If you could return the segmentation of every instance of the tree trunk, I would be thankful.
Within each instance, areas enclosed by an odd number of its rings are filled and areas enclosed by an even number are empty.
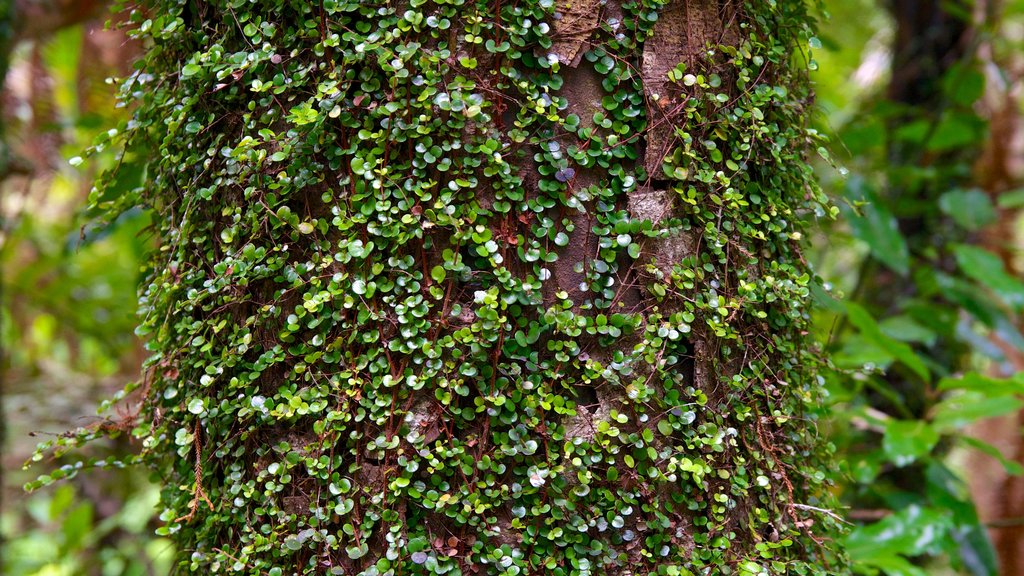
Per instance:
[[[38,39],[49,35],[63,28],[101,16],[108,0],[8,0],[12,4],[15,41],[29,39]]]
[[[993,28],[993,38],[981,45],[979,50],[987,75],[985,98],[980,103],[983,115],[989,122],[989,134],[974,169],[976,184],[987,193],[998,208],[998,219],[981,231],[979,244],[1000,257],[1007,271],[1017,277],[1022,275],[1019,259],[1021,239],[1018,230],[1021,216],[1020,207],[1000,207],[1000,195],[1016,190],[1024,179],[1024,133],[1021,129],[1020,94],[1022,61],[1016,50],[1001,54],[996,50],[1000,34],[1009,23],[1004,21],[1002,1],[982,2],[989,26]],[[965,468],[970,470],[970,487],[981,518],[990,527],[990,536],[998,554],[1000,574],[1024,574],[1024,478],[1010,474],[998,460],[979,453],[971,453]],[[996,447],[1010,460],[1024,467],[1024,437],[1021,432],[1024,421],[1024,411],[983,420],[970,427],[969,434]],[[1006,378],[1024,370],[1024,353],[999,333],[995,332],[988,337],[1006,357],[1002,362],[992,364],[993,375]]]
[[[804,127],[809,95],[802,62],[811,36],[803,2],[658,1],[378,2],[323,2],[162,2],[132,17],[153,46],[124,97],[138,103],[136,118],[124,133],[127,165],[147,163],[146,185],[129,193],[117,175],[106,177],[94,197],[112,212],[139,201],[151,207],[162,248],[154,253],[142,304],[152,357],[143,384],[138,428],[146,459],[163,481],[164,520],[178,545],[182,569],[267,574],[842,574],[820,437],[815,428],[818,359],[806,340],[809,273],[798,252],[805,217],[826,212],[804,157],[814,134]]]

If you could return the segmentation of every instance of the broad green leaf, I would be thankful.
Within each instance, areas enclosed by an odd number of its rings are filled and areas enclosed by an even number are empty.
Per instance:
[[[887,556],[874,556],[867,560],[854,559],[855,565],[866,565],[871,571],[862,573],[873,574],[878,574],[877,570],[882,570],[886,576],[927,576],[927,572],[920,568],[914,565],[909,561],[902,557],[897,555],[891,555]]]
[[[983,121],[973,112],[968,113],[952,111],[948,111],[931,132],[926,144],[928,150],[933,152],[950,150],[978,144],[984,136],[985,127]]]
[[[988,195],[977,189],[969,190],[953,190],[942,195],[939,199],[939,206],[943,213],[948,214],[959,226],[972,231],[977,230],[993,222],[997,217],[997,213]]]
[[[1016,208],[1024,205],[1024,188],[1019,188],[1000,193],[997,199],[998,206],[1004,208]]]
[[[950,523],[948,517],[940,511],[926,508],[913,504],[875,523],[854,528],[846,539],[847,552],[853,560],[879,566],[899,556],[913,556],[923,553],[934,545],[936,541],[945,535]]]
[[[862,337],[867,341],[883,350],[908,367],[924,381],[930,382],[930,374],[926,365],[908,344],[899,341],[884,334],[872,316],[862,307],[849,301],[846,305],[849,321],[859,330]]]
[[[884,319],[878,323],[880,330],[885,334],[899,341],[930,344],[936,340],[937,336],[935,332],[917,322],[907,315],[901,315]]]
[[[1024,405],[1024,401],[1014,397],[998,396],[991,396],[978,392],[968,392],[948,396],[934,406],[932,414],[933,423],[936,429],[943,432],[952,432],[976,421],[995,417],[1020,410]]]
[[[861,484],[869,484],[873,482],[886,464],[885,457],[881,450],[873,450],[855,461],[849,463],[851,476],[854,482]]]
[[[883,448],[886,454],[897,467],[902,467],[910,464],[929,453],[939,440],[939,434],[934,427],[923,421],[917,420],[892,420],[887,423],[883,440]]]
[[[965,68],[961,65],[957,65],[946,74],[943,79],[943,89],[952,100],[962,106],[973,106],[985,91],[985,76],[978,70]]]
[[[907,275],[909,271],[909,253],[906,243],[899,230],[897,221],[885,204],[869,185],[861,177],[851,177],[847,184],[847,196],[851,202],[862,203],[857,210],[847,209],[846,213],[853,235],[868,245],[874,257],[891,269],[903,275]]]
[[[871,153],[872,149],[881,147],[886,140],[886,125],[879,115],[873,114],[867,114],[858,118],[857,122],[853,122],[843,128],[842,141],[853,156],[859,156]]]
[[[65,517],[61,523],[61,529],[64,539],[63,545],[65,550],[74,550],[78,548],[93,529],[93,510],[92,503],[87,501],[73,508]]]
[[[965,482],[941,462],[934,461],[927,467],[925,475],[926,481],[925,494],[933,509],[942,511],[951,518],[952,524],[945,547],[946,554],[958,558],[973,576],[996,576],[998,572],[996,554],[988,535],[988,529],[981,524],[969,490]]]
[[[1024,394],[1024,375],[1017,375],[1012,378],[1003,379],[990,377],[976,372],[970,372],[958,377],[947,377],[940,380],[937,386],[940,391],[956,390],[975,391],[981,392],[989,396],[1001,395]]]
[[[841,349],[837,350],[834,354],[832,359],[838,368],[860,370],[868,365],[880,370],[887,370],[895,359],[888,351],[858,334],[854,334],[846,338]]]
[[[960,244],[953,247],[954,253],[960,268],[967,276],[994,291],[1009,304],[1018,308],[1024,305],[1024,284],[1006,272],[1002,260],[996,255],[984,249],[973,246]]]

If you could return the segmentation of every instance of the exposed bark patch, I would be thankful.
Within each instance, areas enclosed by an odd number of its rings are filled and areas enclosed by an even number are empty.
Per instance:
[[[685,63],[688,70],[693,70],[711,45],[737,43],[739,36],[735,28],[738,10],[732,0],[674,0],[662,12],[650,38],[645,42],[641,66],[641,71],[648,100],[648,127],[644,165],[648,173],[656,178],[660,175],[662,161],[673,146],[675,123],[673,117],[677,102],[670,96],[679,96],[679,88],[668,81],[667,73],[681,63]]]
[[[696,241],[692,233],[682,230],[670,232],[669,237],[660,239],[648,239],[644,247],[644,253],[653,259],[659,270],[666,276],[670,274],[673,266],[684,258],[694,254]],[[676,193],[669,190],[641,190],[630,194],[627,207],[632,219],[649,220],[656,227],[676,212]]]
[[[587,263],[594,257],[598,248],[598,238],[590,232],[594,224],[593,211],[593,202],[588,202],[584,211],[570,215],[574,229],[569,235],[569,244],[559,251],[557,260],[551,267],[552,279],[544,285],[545,302],[549,304],[555,301],[554,293],[560,290],[566,291],[574,304],[580,305],[585,297],[585,291],[579,287],[584,282]],[[567,112],[578,115],[583,126],[593,127],[593,112],[600,109],[604,90],[601,84],[601,77],[589,65],[578,68],[568,68],[563,73],[563,87],[559,94],[568,101]],[[567,194],[572,194],[573,190],[587,188],[600,183],[601,173],[598,169],[575,167],[576,175],[569,183]],[[561,145],[566,146],[573,140],[568,137],[561,139]]]
[[[287,496],[283,498],[283,508],[286,513],[291,514],[302,515],[309,512],[309,498],[302,494],[298,494],[291,496]]]
[[[570,442],[575,439],[581,439],[587,442],[592,442],[595,438],[597,422],[608,419],[611,407],[607,401],[602,401],[601,395],[597,393],[595,388],[589,387],[582,387],[583,390],[587,390],[594,394],[593,400],[584,405],[582,398],[577,401],[576,415],[569,418],[564,422],[566,440]]]
[[[424,444],[429,444],[435,441],[440,435],[441,431],[438,422],[440,418],[440,412],[436,407],[434,401],[428,398],[422,398],[408,411],[405,417],[405,421],[410,429],[410,436],[416,436],[420,438]]]
[[[603,6],[608,0],[561,0],[557,6],[554,24],[554,39],[550,50],[559,57],[559,61],[573,67],[578,65],[582,56],[586,52],[588,41],[596,30],[600,21]]]
[[[717,396],[712,394],[716,387],[717,382],[715,366],[715,355],[712,351],[707,338],[701,335],[697,335],[691,339],[693,350],[693,385],[706,393],[710,399],[714,396]]]

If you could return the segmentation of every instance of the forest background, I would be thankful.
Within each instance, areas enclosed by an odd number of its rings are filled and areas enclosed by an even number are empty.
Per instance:
[[[835,446],[838,470],[827,470],[846,509],[832,511],[850,523],[844,543],[858,572],[865,574],[1024,574],[1024,442],[1021,437],[1024,384],[1024,263],[1021,209],[1024,205],[1024,133],[1020,130],[1024,43],[1024,2],[983,3],[829,0],[820,4],[820,33],[808,46],[817,101],[811,121],[831,142],[819,150],[818,176],[841,216],[819,219],[805,255],[820,277],[815,336],[834,364],[826,375],[826,435]],[[102,150],[83,164],[79,155],[128,115],[115,105],[113,78],[127,77],[140,50],[103,11],[82,11],[49,21],[42,16],[26,29],[3,29],[6,70],[2,95],[4,152],[0,164],[0,242],[3,411],[2,574],[168,574],[173,554],[171,542],[157,535],[157,489],[140,469],[98,469],[61,483],[63,461],[46,460],[24,470],[36,444],[68,429],[107,422],[96,408],[138,376],[145,354],[133,332],[138,273],[149,242],[147,213],[132,210],[110,225],[96,226],[88,208],[93,179],[117,161],[116,150]],[[92,458],[116,457],[138,449],[124,436],[89,448]]]

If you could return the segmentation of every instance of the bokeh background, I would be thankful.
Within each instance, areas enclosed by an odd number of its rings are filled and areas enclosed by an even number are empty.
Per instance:
[[[102,228],[91,225],[86,205],[94,177],[117,161],[116,150],[103,151],[87,164],[73,167],[68,160],[82,153],[98,135],[123,121],[129,113],[114,101],[115,84],[106,79],[127,77],[140,50],[122,31],[105,25],[110,16],[97,9],[92,17],[57,28],[44,27],[10,43],[7,54],[8,68],[0,98],[5,145],[0,193],[0,261],[2,300],[0,307],[4,426],[2,503],[3,575],[168,574],[172,549],[167,541],[154,536],[157,493],[143,470],[95,470],[76,479],[27,495],[22,485],[58,464],[47,457],[30,470],[22,469],[38,443],[72,429],[102,422],[106,416],[96,414],[100,403],[138,377],[145,352],[134,335],[136,290],[142,255],[152,239],[145,232],[147,217],[141,212]],[[90,447],[90,455],[121,454],[136,449],[125,436]],[[56,9],[75,18],[67,6]]]
[[[827,376],[827,434],[835,445],[842,472],[836,486],[849,509],[835,512],[852,521],[846,543],[859,573],[917,576],[924,574],[1024,575],[1024,444],[1021,440],[1024,345],[1020,313],[1024,303],[1021,211],[1024,201],[1024,131],[1020,130],[1024,43],[1024,2],[826,0],[820,4],[821,32],[809,48],[818,101],[811,121],[832,140],[818,161],[820,180],[843,214],[837,222],[824,216],[806,254],[831,292],[819,291],[818,339],[835,361]],[[3,142],[0,152],[0,330],[3,412],[2,573],[10,575],[162,575],[171,572],[172,544],[155,535],[158,493],[144,469],[96,469],[28,493],[23,485],[60,465],[81,460],[84,455],[46,456],[26,470],[36,445],[72,429],[117,421],[117,404],[98,414],[101,403],[138,378],[146,353],[133,332],[137,282],[151,238],[146,213],[132,212],[104,226],[92,221],[87,201],[95,177],[118,163],[117,150],[103,149],[80,163],[84,151],[131,112],[114,98],[116,86],[133,73],[133,62],[142,50],[100,2],[26,2],[2,3],[0,10],[34,5],[32,19],[0,25],[5,75],[1,94]],[[136,450],[128,434],[89,445],[84,456],[115,459]],[[918,363],[951,384],[919,383],[903,375]],[[929,73],[935,82],[926,95],[903,98],[899,83],[926,86]],[[868,311],[867,319],[850,312],[849,301]],[[957,30],[957,42],[942,44],[951,29]],[[942,326],[928,324],[930,318],[948,319]]]

